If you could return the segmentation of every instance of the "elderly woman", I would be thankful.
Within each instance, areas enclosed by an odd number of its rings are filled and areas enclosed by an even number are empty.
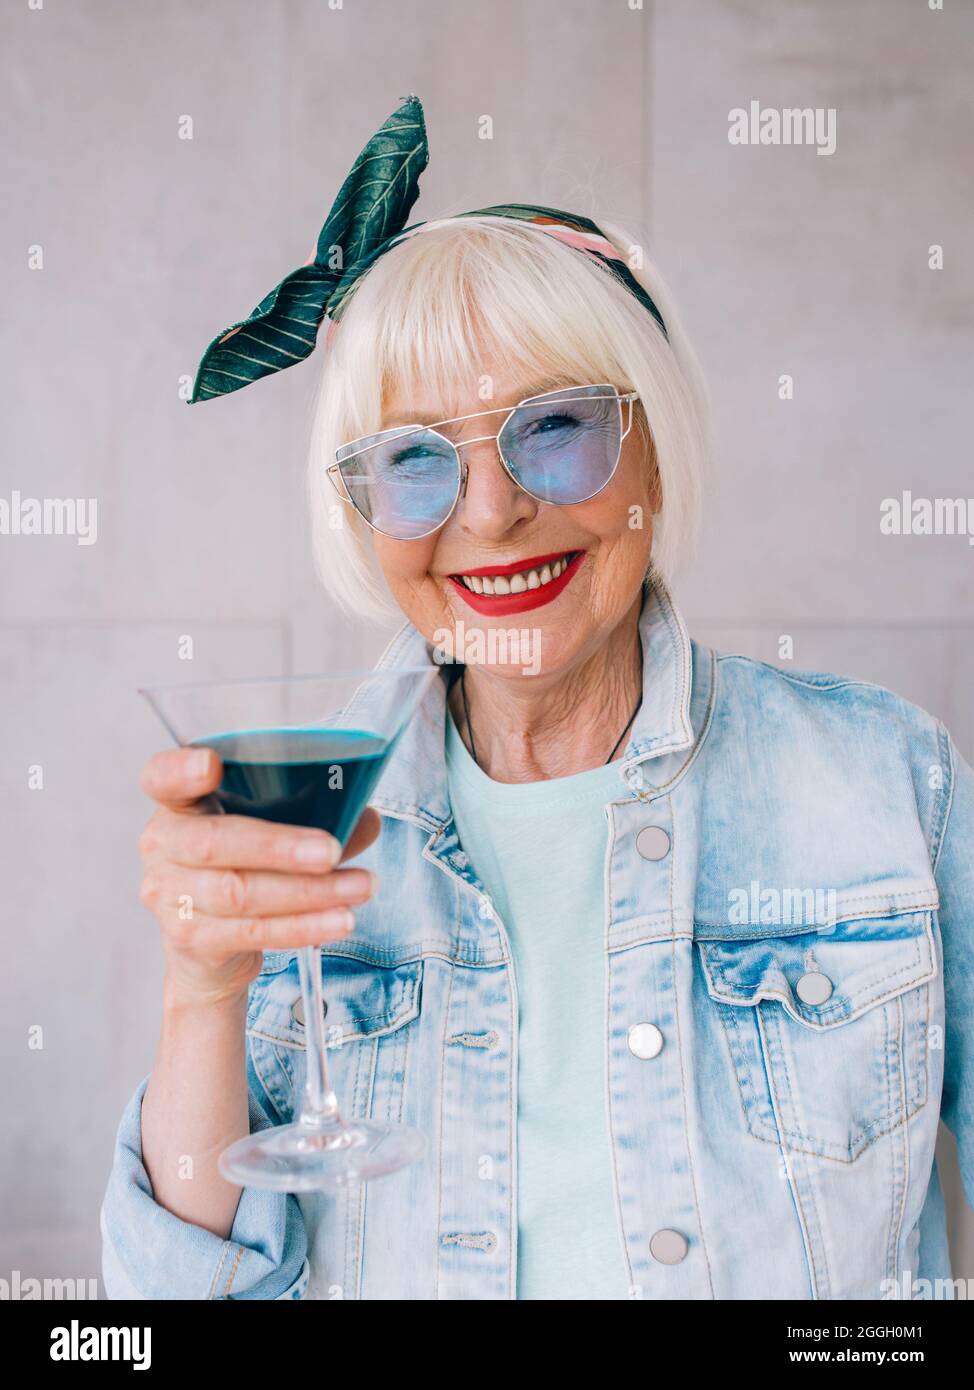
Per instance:
[[[151,759],[143,783],[159,806],[143,836],[146,900],[161,925],[166,963],[159,1056],[123,1116],[103,1216],[106,1286],[111,1297],[254,1299],[871,1299],[939,1295],[951,1276],[934,1148],[941,1115],[957,1136],[969,1195],[973,1191],[974,777],[935,718],[875,685],[720,655],[691,641],[665,583],[692,536],[708,431],[694,362],[659,278],[622,235],[565,213],[514,205],[402,228],[405,213],[337,283],[322,270],[328,223],[312,260],[213,347],[195,397],[220,394],[301,357],[286,344],[327,306],[330,322],[310,474],[321,577],[337,602],[363,616],[399,609],[407,620],[378,664],[440,667],[344,854],[326,833],[209,813],[222,768],[214,752],[174,750]],[[219,1175],[216,1156],[234,1139],[292,1118],[305,1080],[297,952],[321,942],[334,1085],[345,1112],[409,1122],[430,1140],[421,1162],[366,1188],[297,1196],[234,1187]],[[394,191],[423,112],[411,97],[364,151],[335,207],[360,192],[363,167]],[[177,907],[187,892],[198,909],[188,926]]]

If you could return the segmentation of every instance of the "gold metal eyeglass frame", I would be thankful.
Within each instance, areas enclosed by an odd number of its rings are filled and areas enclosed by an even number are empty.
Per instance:
[[[639,398],[637,391],[621,392],[609,383],[598,383],[606,388],[605,396],[580,396],[571,393],[585,388],[563,388],[527,398],[512,407],[498,407],[425,424],[390,428],[362,438],[372,441],[359,449],[352,449],[353,445],[363,443],[362,439],[353,440],[336,450],[336,462],[327,466],[326,472],[339,497],[353,509],[371,529],[392,539],[406,539],[381,530],[357,508],[348,491],[346,481],[340,470],[348,460],[377,447],[389,437],[405,440],[418,433],[433,433],[455,452],[458,464],[458,486],[452,505],[443,520],[425,532],[407,539],[418,540],[432,534],[446,524],[466,490],[468,467],[460,450],[467,445],[493,439],[497,444],[501,464],[516,486],[541,503],[547,500],[533,493],[511,472],[501,448],[500,436],[512,417],[524,406],[543,404],[557,404],[561,401],[615,399],[619,402],[620,422],[623,402],[628,404],[628,416],[625,428],[620,435],[617,457],[605,481],[590,495],[577,501],[584,502],[597,495],[608,485],[617,470],[624,442],[632,427],[634,401]],[[459,441],[452,441],[439,432],[439,426],[504,412],[505,418],[495,433]],[[335,477],[336,472],[341,479],[341,488]]]

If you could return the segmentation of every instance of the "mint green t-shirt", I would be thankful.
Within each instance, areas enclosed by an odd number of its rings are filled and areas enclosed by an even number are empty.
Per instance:
[[[460,843],[491,898],[511,942],[519,1006],[517,1156],[518,1222],[517,1299],[627,1299],[628,1283],[614,1195],[606,1111],[606,1008],[604,890],[604,861],[608,829],[604,805],[621,794],[618,768],[613,764],[572,776],[530,783],[505,784],[492,780],[475,763],[447,712],[446,747],[448,785]]]

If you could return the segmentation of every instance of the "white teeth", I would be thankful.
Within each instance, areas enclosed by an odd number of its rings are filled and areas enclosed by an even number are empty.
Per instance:
[[[497,595],[516,594],[542,587],[560,576],[568,566],[569,558],[565,556],[550,564],[546,564],[539,569],[534,569],[507,576],[487,576],[465,575],[459,576],[466,587],[474,592],[491,596]]]

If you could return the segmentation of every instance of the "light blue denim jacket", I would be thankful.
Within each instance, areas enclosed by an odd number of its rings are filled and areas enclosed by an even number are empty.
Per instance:
[[[634,1299],[830,1299],[950,1296],[945,1214],[933,1156],[939,1116],[957,1136],[968,1201],[974,1200],[974,776],[937,720],[882,688],[830,675],[789,672],[692,643],[662,580],[652,577],[643,604],[644,700],[619,767],[618,797],[605,806],[606,1112],[611,1141],[620,1254]],[[357,1191],[296,1197],[245,1189],[228,1240],[179,1220],[154,1202],[140,1150],[141,1083],[123,1114],[102,1214],[105,1288],[112,1299],[511,1299],[516,1297],[518,1000],[507,935],[475,873],[476,846],[460,847],[451,817],[444,761],[445,680],[434,682],[392,757],[371,803],[384,815],[381,837],[356,861],[377,871],[380,884],[349,941],[326,948],[322,964],[333,1077],[345,1113],[408,1122],[429,1136],[425,1160]],[[288,1120],[299,1104],[305,1070],[296,955],[270,953],[250,991],[247,1036],[252,1129]],[[409,623],[392,640],[379,665],[422,664],[433,650]]]

